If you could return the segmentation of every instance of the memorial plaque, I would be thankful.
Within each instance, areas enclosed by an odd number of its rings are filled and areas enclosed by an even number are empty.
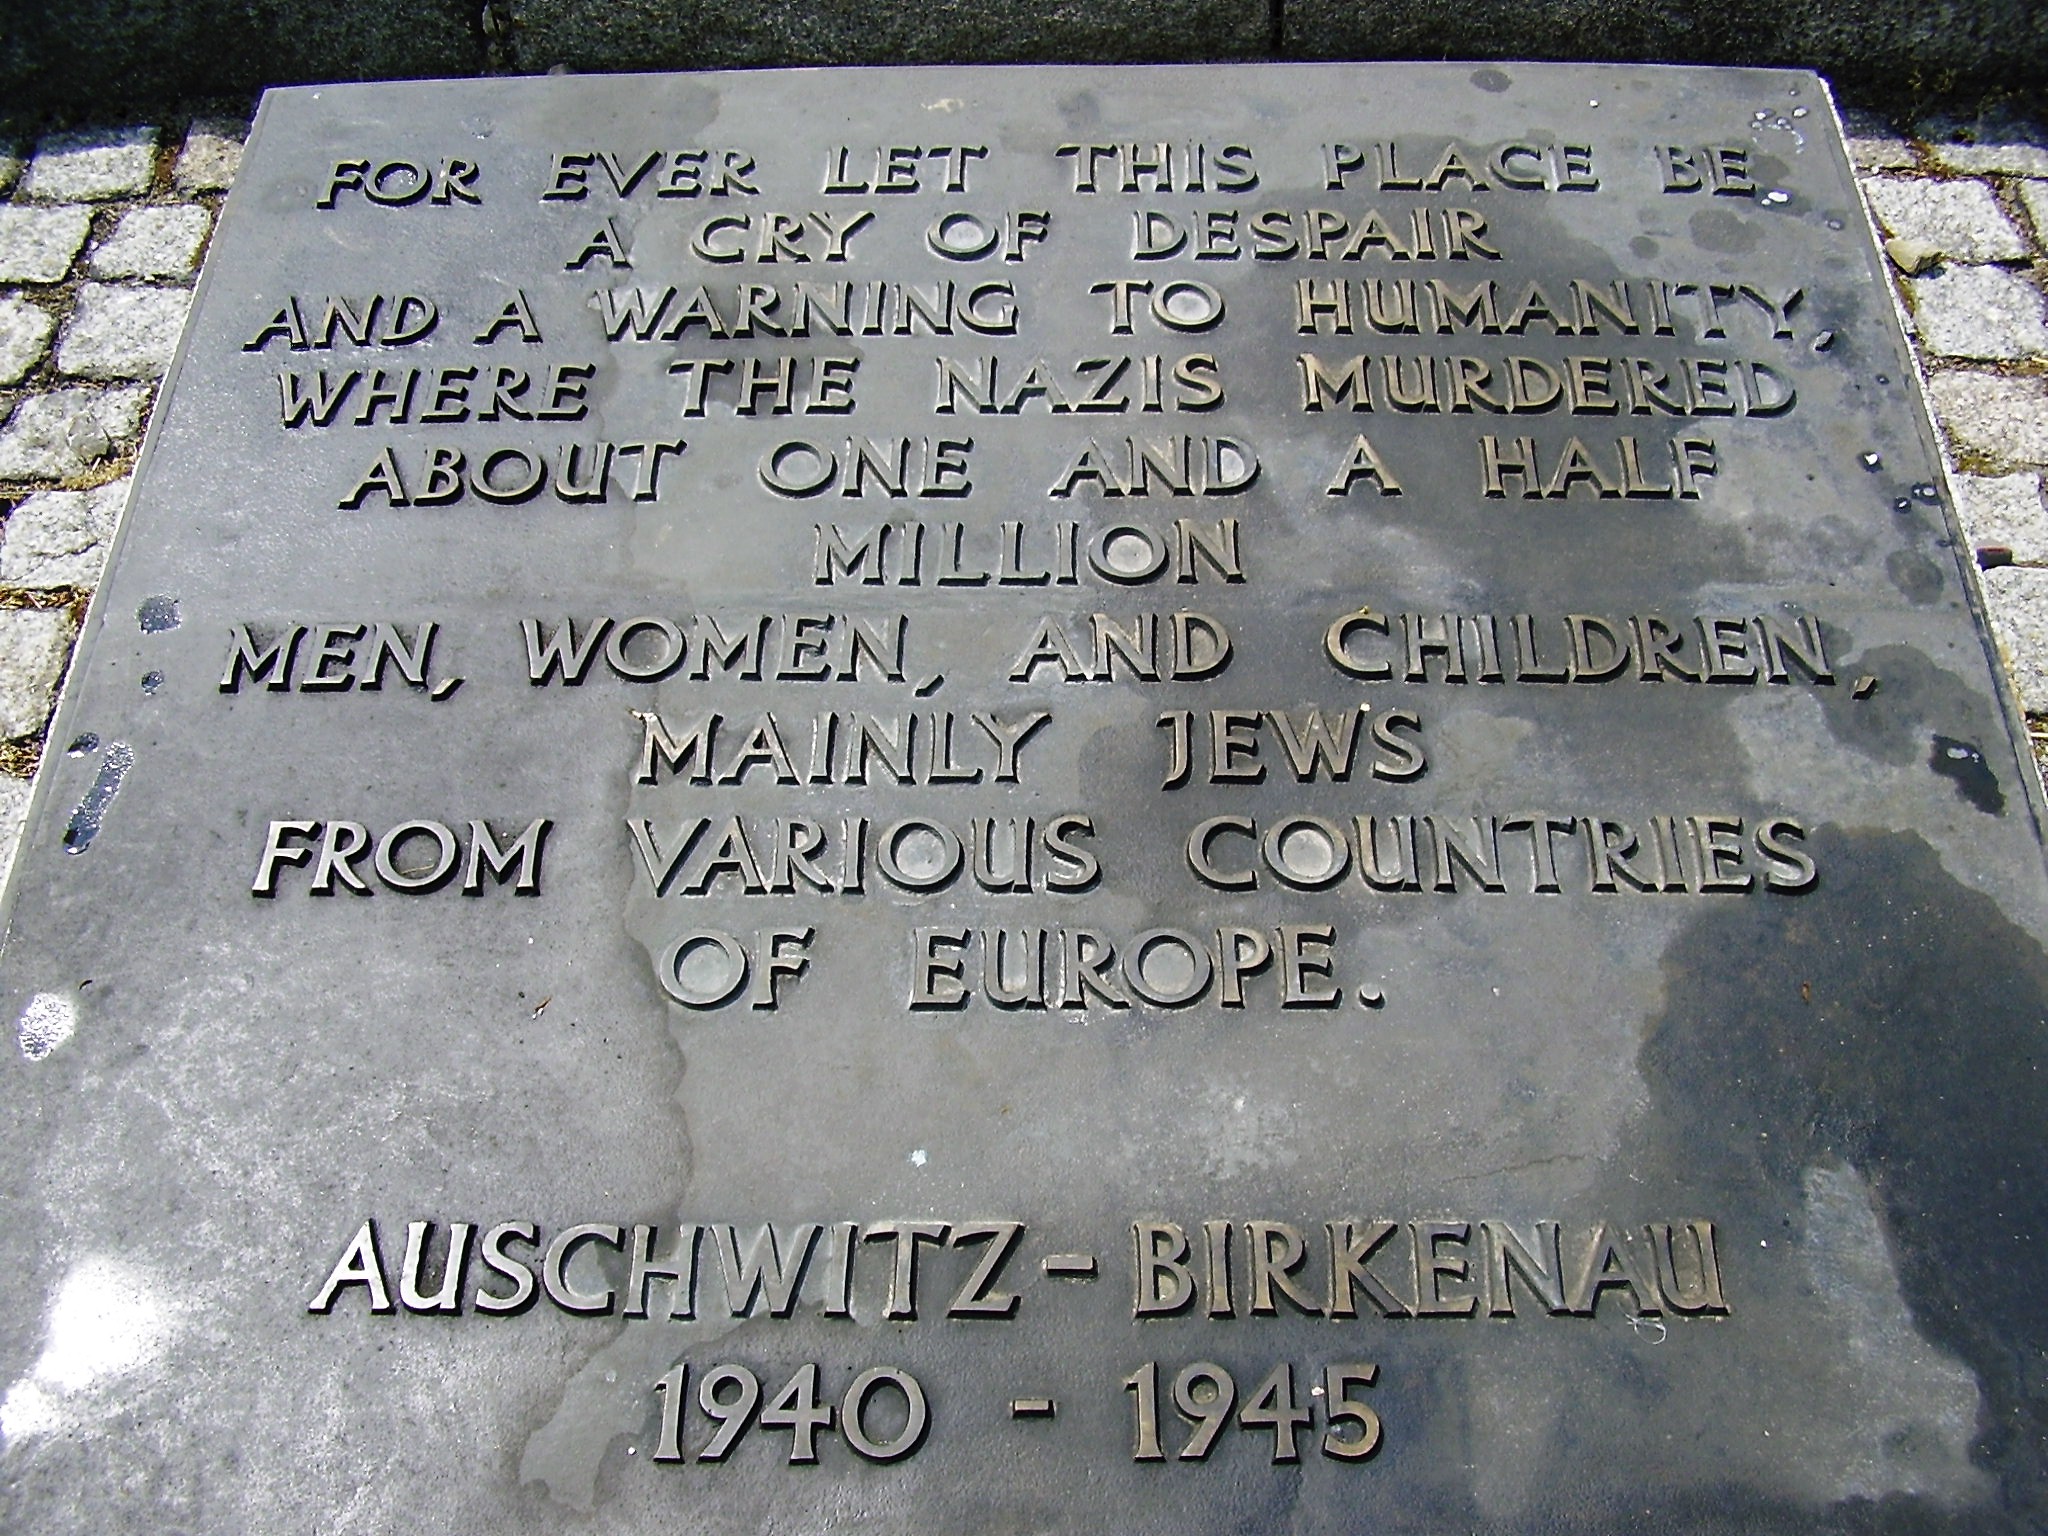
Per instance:
[[[1977,1531],[2034,1528],[2043,1494],[2043,802],[1972,591],[1940,460],[1824,86],[1805,73],[1541,65],[938,70],[474,81],[275,91],[264,101],[59,715],[11,897],[0,1431],[4,1524],[37,1531]]]

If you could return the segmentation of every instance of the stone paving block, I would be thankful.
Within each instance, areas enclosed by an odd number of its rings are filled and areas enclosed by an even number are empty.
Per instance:
[[[2048,381],[2036,376],[2011,377],[1965,370],[1934,372],[1927,381],[1935,413],[1957,456],[2002,469],[2048,465]]]
[[[127,499],[131,479],[124,478],[87,491],[45,491],[26,498],[8,517],[0,536],[0,583],[23,589],[90,588],[96,585],[105,561],[107,546]]]
[[[13,145],[0,145],[0,195],[11,190],[20,177],[24,163],[22,158]]]
[[[1863,180],[1863,188],[1881,225],[1890,235],[1929,245],[1957,261],[1977,263],[2026,259],[2029,253],[2024,237],[2008,218],[1987,183],[1972,180],[1950,181],[1877,175]]]
[[[190,275],[211,222],[208,209],[194,205],[135,208],[123,214],[113,234],[92,252],[88,266],[93,275],[102,277],[175,278]]]
[[[2023,274],[1991,266],[1947,265],[1924,276],[1908,278],[1906,285],[1912,301],[1914,327],[1927,349],[1936,355],[1984,360],[2016,360],[2048,354],[2048,300]]]
[[[2048,176],[2048,137],[2035,125],[2017,122],[2000,124],[1987,131],[1976,132],[1966,141],[1952,138],[1945,123],[1929,123],[1923,133],[1929,157],[1941,168],[1971,175]]]
[[[0,207],[0,281],[48,283],[63,280],[89,232],[91,213],[87,207],[70,206],[50,208]]]
[[[1846,142],[1852,166],[1860,172],[1916,169],[1920,163],[1911,145],[1902,139],[1874,137],[1849,137]]]
[[[121,285],[85,284],[78,292],[76,307],[58,344],[57,362],[60,373],[92,379],[135,379],[159,377],[170,364],[191,298],[190,290]]]
[[[19,382],[44,356],[55,324],[54,317],[33,303],[14,297],[0,297],[0,385],[11,385]]]
[[[101,390],[74,387],[29,397],[18,404],[0,431],[0,480],[64,479],[80,475],[136,441],[150,390],[144,385]]]
[[[2048,180],[2027,180],[2019,183],[2018,192],[2038,243],[2048,245]]]
[[[1993,635],[2026,711],[2032,713],[2048,712],[2048,570],[2013,566],[1978,573],[1992,622]]]
[[[153,125],[59,133],[46,136],[38,144],[21,189],[24,195],[33,199],[57,201],[94,201],[144,193],[153,179],[158,131]]]
[[[1955,475],[1959,515],[1971,549],[2002,548],[2010,550],[2015,562],[2048,566],[2048,506],[2044,506],[2041,475],[2032,471],[1998,476]],[[6,550],[0,545],[0,577],[4,577]]]
[[[4,883],[11,868],[24,825],[32,788],[30,781],[0,775],[0,886]]]
[[[1889,121],[1872,113],[1846,107],[1841,111],[1845,137],[1852,165],[1859,170],[1910,169],[1918,166],[1918,157],[1912,146]]]
[[[42,729],[54,704],[56,688],[68,660],[73,626],[69,613],[63,610],[20,610],[0,610],[0,739],[17,740],[32,736]]]
[[[213,119],[195,121],[188,133],[174,171],[174,184],[182,191],[224,191],[231,185],[240,163],[246,125],[230,120]]]

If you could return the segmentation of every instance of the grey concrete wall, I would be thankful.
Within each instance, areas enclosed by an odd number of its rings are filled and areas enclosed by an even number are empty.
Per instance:
[[[0,0],[0,112],[97,114],[252,93],[266,85],[312,81],[578,70],[699,69],[805,64],[1439,58],[1593,59],[1801,65],[1819,69],[1860,100],[1910,111],[1943,104],[1973,109],[2000,93],[2037,94],[2048,81],[2048,7],[2037,0],[1324,0],[656,0]]]

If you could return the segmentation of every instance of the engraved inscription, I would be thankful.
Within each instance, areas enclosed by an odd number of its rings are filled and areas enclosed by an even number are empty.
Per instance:
[[[1967,551],[1824,87],[1808,74],[1507,63],[549,75],[286,89],[264,105],[47,742],[0,963],[17,1008],[5,1336],[21,1344],[0,1414],[21,1528],[828,1530],[1697,1529],[1992,1528],[2041,1503],[2024,1410],[2040,1276],[2024,1242],[1959,1265],[1955,1231],[2028,1231],[2043,922],[2032,766],[1978,628]],[[491,4],[476,26],[496,52],[550,48],[548,15]]]

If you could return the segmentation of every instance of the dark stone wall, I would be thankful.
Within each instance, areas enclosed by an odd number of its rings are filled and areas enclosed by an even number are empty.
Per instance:
[[[476,74],[488,63],[477,5],[468,0],[0,0],[0,94],[9,115],[131,112],[198,98],[252,95],[267,85],[332,80]]]
[[[560,66],[580,72],[878,63],[1165,62],[1260,59],[1557,59],[1795,65],[1816,68],[1861,102],[1905,111],[1980,104],[1999,95],[2036,96],[2048,81],[2048,5],[2026,0],[1282,0],[616,0],[0,0],[0,110],[37,116],[129,112],[198,99],[247,96],[270,84],[537,72]]]

